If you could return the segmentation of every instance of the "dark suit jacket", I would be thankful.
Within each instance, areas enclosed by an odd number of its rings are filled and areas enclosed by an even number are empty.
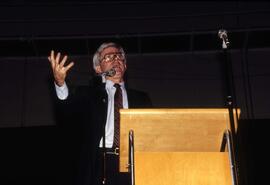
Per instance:
[[[76,166],[72,169],[76,169],[72,174],[75,178],[73,179],[75,184],[80,185],[89,185],[91,181],[94,164],[96,160],[97,149],[98,149],[100,140],[103,135],[104,129],[104,125],[106,124],[107,108],[108,97],[105,88],[105,84],[95,80],[89,87],[80,87],[69,90],[70,94],[67,100],[58,100],[58,116],[60,116],[59,121],[64,128],[68,128],[65,135],[72,147],[71,151],[74,155],[72,157],[80,160],[74,160],[73,166]],[[129,108],[149,108],[153,106],[149,97],[146,93],[139,91],[126,88],[127,93]]]

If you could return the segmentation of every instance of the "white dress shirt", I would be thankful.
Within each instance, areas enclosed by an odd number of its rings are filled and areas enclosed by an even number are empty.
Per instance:
[[[108,95],[108,100],[107,117],[105,129],[106,136],[105,134],[106,142],[105,141],[106,148],[110,148],[113,146],[114,132],[114,96],[116,89],[114,86],[114,82],[113,82],[109,80],[105,80],[105,88]],[[59,86],[55,84],[56,93],[58,98],[61,100],[65,100],[68,96],[69,92],[68,93],[68,88],[65,82],[64,85],[60,87]],[[123,108],[126,109],[128,108],[128,102],[126,90],[124,84],[124,82],[120,83],[120,84],[122,92],[123,102]],[[100,147],[102,147],[103,138],[100,142]]]

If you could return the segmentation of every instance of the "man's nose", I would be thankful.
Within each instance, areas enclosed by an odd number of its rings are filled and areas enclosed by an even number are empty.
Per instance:
[[[118,58],[114,58],[113,63],[121,64],[119,63],[123,62]]]

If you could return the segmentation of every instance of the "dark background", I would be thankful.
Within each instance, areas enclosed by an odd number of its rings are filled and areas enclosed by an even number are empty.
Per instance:
[[[68,77],[68,81],[74,85],[86,85],[93,75],[92,64],[92,55],[97,47],[104,41],[114,41],[119,43],[126,49],[128,64],[128,83],[130,87],[143,90],[149,93],[155,107],[162,108],[217,108],[226,106],[226,87],[224,66],[222,62],[221,42],[217,35],[218,30],[222,28],[227,30],[230,44],[228,55],[232,63],[235,94],[235,105],[241,109],[241,115],[237,140],[238,150],[238,163],[240,170],[240,178],[241,184],[258,184],[267,178],[262,167],[267,164],[267,157],[268,138],[267,127],[270,117],[270,101],[268,97],[270,93],[270,20],[270,4],[266,1],[224,1],[153,2],[117,1],[111,2],[101,1],[97,2],[77,1],[18,1],[0,1],[0,121],[1,165],[0,184],[61,184],[59,177],[61,172],[68,175],[73,167],[70,156],[72,151],[65,153],[61,152],[63,145],[59,132],[56,126],[52,84],[52,75],[47,57],[51,49],[67,54],[76,63]]]

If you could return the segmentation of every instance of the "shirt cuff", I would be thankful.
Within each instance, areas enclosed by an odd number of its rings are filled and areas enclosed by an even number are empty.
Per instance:
[[[55,82],[54,85],[55,83],[55,88],[57,96],[60,100],[64,100],[67,99],[68,95],[68,88],[65,82],[62,86],[58,86]]]

